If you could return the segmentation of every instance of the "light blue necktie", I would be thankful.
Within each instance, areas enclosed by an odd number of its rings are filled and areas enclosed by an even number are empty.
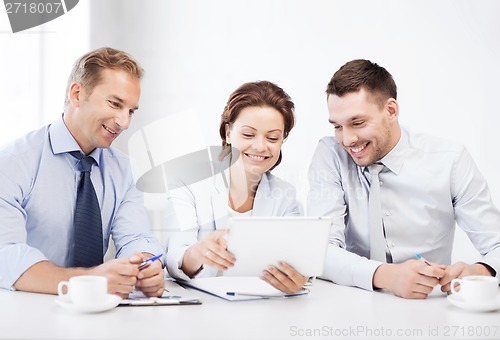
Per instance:
[[[370,259],[382,262],[386,262],[386,243],[384,235],[381,210],[380,190],[379,173],[385,166],[381,164],[374,164],[369,166],[369,170],[371,177],[369,200],[369,218],[370,250]]]

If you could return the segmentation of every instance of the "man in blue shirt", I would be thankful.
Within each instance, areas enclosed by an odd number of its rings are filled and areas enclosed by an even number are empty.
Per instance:
[[[335,73],[327,87],[329,119],[335,130],[335,137],[326,137],[320,140],[309,169],[310,190],[308,200],[308,214],[333,216],[334,219],[323,277],[340,284],[355,286],[369,290],[386,289],[399,297],[420,299],[424,298],[439,284],[443,292],[449,292],[451,279],[468,275],[500,275],[500,212],[492,203],[487,184],[464,146],[431,136],[413,133],[400,127],[396,85],[391,75],[382,67],[367,60],[353,60],[344,65]],[[469,264],[461,262],[451,264],[451,254],[456,223],[464,230],[483,257],[480,262]],[[378,179],[379,195],[377,215],[371,213],[369,199],[371,181],[379,170]],[[433,263],[415,260],[418,253]],[[368,227],[381,224],[379,229]]]
[[[143,69],[132,57],[124,52],[109,48],[102,48],[86,54],[76,61],[68,82],[64,113],[57,121],[0,148],[0,269],[0,288],[57,294],[57,283],[78,275],[102,275],[108,278],[108,292],[126,298],[135,286],[149,296],[160,296],[165,288],[162,261],[155,261],[145,269],[139,270],[138,265],[154,254],[164,254],[164,249],[150,232],[142,194],[136,188],[128,156],[109,147],[120,133],[128,128],[133,114],[138,107]],[[99,204],[102,222],[103,256],[106,251],[111,235],[117,250],[117,258],[102,264],[88,268],[72,267],[74,226],[73,221],[78,185],[82,176],[78,165],[80,161],[72,155],[73,150],[92,158],[91,178]]]

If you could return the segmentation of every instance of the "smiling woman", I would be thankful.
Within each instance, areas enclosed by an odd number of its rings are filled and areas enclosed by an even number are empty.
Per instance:
[[[167,263],[167,269],[173,277],[188,280],[195,277],[206,276],[216,276],[218,271],[223,271],[233,266],[237,259],[226,248],[225,234],[227,230],[227,218],[233,216],[277,216],[298,215],[302,212],[297,200],[294,187],[272,175],[270,171],[281,162],[281,146],[294,125],[294,104],[284,90],[269,81],[261,81],[243,84],[230,95],[220,121],[219,132],[222,142],[222,151],[217,161],[213,165],[213,177],[191,185],[186,185],[170,191],[169,201],[173,212],[169,217],[166,224],[171,231],[169,237]],[[281,263],[279,268],[272,266],[263,269],[263,279],[275,287],[287,293],[294,293],[301,289],[307,278],[285,263]]]
[[[276,165],[281,155],[281,146],[283,142],[284,119],[280,112],[273,108],[269,107],[259,107],[254,106],[243,108],[239,114],[238,119],[231,124],[224,123],[226,130],[225,142],[233,148],[233,153],[237,153],[231,169],[232,176],[236,178],[236,168],[240,168],[245,171],[240,174],[243,175],[247,182],[251,180],[256,188],[250,191],[255,192],[262,174],[268,171]],[[234,202],[234,193],[230,191],[230,203]],[[232,205],[232,209],[239,211],[242,207]],[[251,196],[245,195],[245,199]],[[242,209],[247,211],[250,209]]]

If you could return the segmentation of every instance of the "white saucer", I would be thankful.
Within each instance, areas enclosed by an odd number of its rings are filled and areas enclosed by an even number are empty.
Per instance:
[[[94,313],[106,311],[114,308],[123,300],[119,296],[112,294],[107,294],[107,296],[101,304],[90,306],[81,306],[73,304],[67,297],[63,297],[59,296],[54,301],[61,306],[69,309],[74,311],[81,312]]]
[[[499,309],[500,309],[500,295],[494,299],[490,301],[482,303],[474,303],[466,302],[459,296],[455,294],[451,294],[447,296],[448,301],[454,305],[461,308],[472,311],[483,312],[493,311]]]

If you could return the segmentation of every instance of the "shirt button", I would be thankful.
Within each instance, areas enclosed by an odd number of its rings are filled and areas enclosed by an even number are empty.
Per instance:
[[[391,243],[391,247],[395,247],[396,245],[396,244],[393,240]]]
[[[386,216],[390,216],[392,214],[388,211],[386,211],[385,214]]]
[[[379,181],[379,184],[382,185],[383,185],[383,181]]]

